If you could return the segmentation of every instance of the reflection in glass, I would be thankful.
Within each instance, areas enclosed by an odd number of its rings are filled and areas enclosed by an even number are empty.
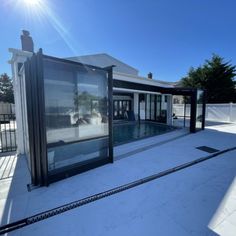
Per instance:
[[[162,102],[162,95],[151,94],[147,94],[146,97],[146,119],[159,122],[162,123],[166,123],[167,119],[167,103],[164,99]]]
[[[127,111],[129,111],[131,106],[131,101],[129,100],[113,100],[113,119],[117,120],[122,119],[127,119]]]
[[[157,100],[156,105],[156,117],[157,121],[161,122],[161,105],[162,99],[161,101],[162,96],[161,95],[157,95],[157,99],[155,100]]]
[[[203,92],[202,90],[198,90],[197,93],[197,103],[196,118],[196,129],[201,129],[202,127],[203,111]]]
[[[160,98],[160,105],[161,103],[160,108],[161,110],[160,111],[159,122],[164,123],[168,122],[167,121],[167,95],[161,95]]]
[[[149,120],[150,120],[150,94],[146,94],[146,119]]]
[[[107,145],[108,135],[108,92],[107,75],[106,71],[100,70],[96,70],[78,65],[56,61],[52,61],[44,59],[44,78],[46,131],[48,148],[48,157],[49,169],[57,168],[68,165],[89,160],[93,158],[103,158],[108,156],[108,149]],[[90,140],[96,138],[93,142]],[[96,140],[100,137],[100,141]]]
[[[151,94],[150,95],[150,104],[151,102],[150,109],[150,116],[151,120],[155,120],[155,96],[157,95]]]

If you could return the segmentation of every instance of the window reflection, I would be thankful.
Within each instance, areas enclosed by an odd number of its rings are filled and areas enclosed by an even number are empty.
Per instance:
[[[91,69],[85,69],[81,67],[79,72],[75,66],[67,65],[53,64],[50,62],[46,62],[45,79],[45,107],[46,115],[47,137],[48,143],[51,143],[61,141],[68,142],[108,135],[107,96],[107,79],[105,71],[94,71]]]
[[[108,157],[108,85],[107,72],[102,70],[96,70],[76,64],[48,60],[44,59],[44,80],[45,102],[45,110],[46,130],[48,149],[48,158],[49,170],[51,170],[76,163],[87,161],[93,159],[100,159]]]
[[[202,127],[203,111],[203,92],[202,90],[198,90],[197,93],[197,104],[196,119],[196,127],[197,129],[201,129]]]

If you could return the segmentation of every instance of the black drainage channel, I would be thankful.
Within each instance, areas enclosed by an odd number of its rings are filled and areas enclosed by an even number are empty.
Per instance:
[[[127,190],[143,184],[157,179],[176,172],[187,168],[215,157],[230,151],[236,150],[236,146],[232,148],[226,149],[213,154],[206,157],[203,157],[187,163],[178,166],[161,172],[141,179],[135,181],[109,190],[104,192],[99,193],[73,202],[55,208],[23,219],[0,227],[0,234],[4,234],[27,226],[38,222],[57,215],[61,214],[65,212],[82,206],[101,199]]]

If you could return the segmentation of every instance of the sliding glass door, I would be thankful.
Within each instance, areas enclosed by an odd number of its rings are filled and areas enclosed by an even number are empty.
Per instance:
[[[131,100],[113,100],[113,119],[116,120],[122,119],[120,120],[127,118],[126,116],[126,112],[129,111],[130,111],[131,107]]]
[[[166,123],[166,110],[167,106],[165,102],[166,101],[162,101],[162,95],[150,94],[146,94],[145,98],[146,108],[146,120],[157,121],[157,122]]]

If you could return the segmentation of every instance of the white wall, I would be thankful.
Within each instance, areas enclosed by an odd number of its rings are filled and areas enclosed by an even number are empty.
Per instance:
[[[10,61],[8,62],[11,64],[13,81],[14,96],[15,102],[15,111],[17,127],[16,133],[17,149],[17,154],[24,154],[25,152],[24,145],[25,147],[25,142],[23,130],[23,124],[24,122],[22,116],[23,118],[22,110],[23,112],[22,103],[22,90],[21,85],[18,68],[18,63],[23,63],[25,62],[27,58],[32,56],[32,53],[16,49],[9,49],[9,52],[12,53],[12,57]]]

